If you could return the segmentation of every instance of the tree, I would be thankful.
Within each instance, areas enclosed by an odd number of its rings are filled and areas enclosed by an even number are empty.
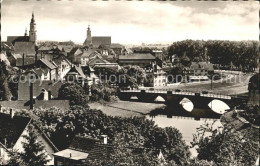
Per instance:
[[[5,62],[1,61],[0,64],[0,100],[2,97],[2,100],[10,100],[11,96],[11,94],[10,90],[8,86],[8,82],[9,72],[7,68],[7,66]]]
[[[40,142],[37,141],[37,137],[38,137],[34,130],[34,127],[32,126],[28,126],[28,135],[24,135],[23,138],[26,140],[23,143],[24,152],[20,153],[20,154],[22,161],[28,165],[44,165],[50,160],[46,158],[48,157],[44,150],[45,149],[44,145]]]
[[[88,97],[83,88],[79,85],[75,83],[66,83],[62,85],[59,90],[58,98],[64,100],[69,100],[71,106],[76,105],[87,106],[88,98]]]
[[[259,133],[254,130],[250,128],[242,131],[234,131],[232,126],[224,126],[223,130],[215,129],[212,128],[212,125],[204,125],[199,128],[197,133],[194,137],[192,144],[194,146],[198,146],[197,150],[198,154],[197,159],[202,160],[213,161],[217,165],[221,166],[222,165],[253,165],[255,162],[258,155],[258,151],[259,147],[258,143]],[[206,133],[211,133],[207,136]]]
[[[9,165],[19,165],[23,166],[32,165],[43,165],[47,164],[50,160],[49,160],[47,155],[44,150],[46,150],[45,149],[44,145],[40,142],[37,141],[37,139],[38,135],[35,133],[34,128],[32,125],[29,125],[28,128],[28,135],[23,135],[22,137],[24,138],[25,142],[22,142],[24,151],[23,152],[19,152],[15,150],[11,150],[9,153],[10,159],[8,162]]]
[[[146,80],[146,75],[144,69],[138,66],[132,66],[128,65],[130,66],[125,66],[120,69],[118,73],[119,85],[119,87],[127,87],[129,86],[133,88],[143,84]]]

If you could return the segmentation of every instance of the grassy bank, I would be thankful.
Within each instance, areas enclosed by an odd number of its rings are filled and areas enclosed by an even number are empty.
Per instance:
[[[152,111],[152,110],[164,107],[165,105],[166,104],[154,103],[146,103],[130,101],[117,101],[119,102],[103,104],[97,103],[90,103],[89,105],[91,109],[98,109],[102,111],[104,113],[108,115],[115,116],[126,117],[139,116],[137,117],[144,116]]]

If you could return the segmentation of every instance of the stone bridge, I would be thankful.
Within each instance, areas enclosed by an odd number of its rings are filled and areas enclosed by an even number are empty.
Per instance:
[[[216,99],[225,102],[230,108],[236,105],[233,104],[237,102],[237,98],[234,96],[219,94],[215,94],[207,92],[195,92],[180,90],[120,90],[118,94],[119,99],[122,100],[131,100],[131,97],[137,97],[139,101],[146,102],[155,102],[155,99],[159,96],[163,98],[165,100],[166,104],[178,104],[185,98],[189,99],[193,104],[195,108],[207,108],[209,103],[213,100]]]

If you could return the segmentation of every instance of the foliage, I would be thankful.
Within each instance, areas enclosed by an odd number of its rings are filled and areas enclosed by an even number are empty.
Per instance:
[[[37,141],[38,134],[37,136],[36,132],[35,134],[34,127],[30,125],[28,127],[28,135],[23,135],[22,137],[24,138],[25,142],[22,142],[24,151],[22,152],[18,152],[14,150],[11,150],[9,153],[10,159],[8,162],[9,165],[45,165],[49,160],[48,158],[47,160],[47,155],[44,150],[44,145],[40,142]]]
[[[44,145],[40,142],[37,141],[37,137],[38,137],[33,128],[33,126],[29,126],[28,131],[28,135],[24,135],[23,137],[26,141],[27,142],[23,142],[24,153],[20,153],[21,158],[23,162],[29,165],[44,165],[49,161],[45,152],[44,151]]]
[[[244,109],[244,111],[240,111],[238,112],[240,116],[241,116],[247,120],[251,123],[259,126],[260,124],[260,117],[259,119],[260,111],[260,106],[256,105],[257,106],[246,106]]]
[[[63,149],[68,147],[75,135],[86,135],[95,138],[99,138],[100,135],[108,135],[108,143],[112,145],[122,145],[115,151],[113,163],[120,158],[120,162],[129,162],[128,157],[131,161],[146,162],[149,164],[151,158],[155,158],[155,154],[149,152],[162,150],[163,155],[167,161],[172,161],[181,164],[188,160],[189,156],[188,146],[186,146],[181,134],[177,129],[171,127],[167,128],[161,128],[155,125],[154,121],[136,117],[127,118],[107,116],[98,110],[91,110],[91,109],[79,106],[74,106],[69,110],[61,110],[57,108],[41,109],[43,108],[31,110],[35,115],[39,117],[38,123],[46,134],[47,132],[51,139],[58,148]],[[126,150],[126,147],[140,147],[138,148],[149,149],[144,152],[144,156],[140,155],[132,156],[132,150]]]
[[[93,84],[91,87],[91,95],[90,99],[93,101],[98,101],[102,100],[107,101],[111,101],[116,100],[116,96],[115,96],[117,91],[116,90],[116,89],[112,87],[108,84],[103,84],[99,83],[97,84]]]
[[[130,86],[131,88],[136,87],[139,85],[143,85],[143,84],[146,80],[146,75],[144,69],[138,66],[132,66],[128,65],[123,67],[119,70],[118,74],[119,84],[118,82],[119,87],[128,87]]]
[[[170,56],[176,53],[178,57],[182,57],[185,53],[189,57],[190,61],[206,61],[210,59],[210,62],[214,64],[225,65],[230,69],[234,67],[240,69],[244,71],[250,71],[254,70],[257,66],[256,59],[258,56],[259,41],[235,41],[213,40],[204,41],[202,40],[185,40],[183,41],[174,42],[168,49],[169,56]]]
[[[231,126],[225,126],[222,131],[219,129],[213,129],[212,126],[207,125],[199,128],[196,135],[194,135],[194,139],[192,143],[193,146],[198,146],[197,150],[198,152],[198,159],[201,160],[213,161],[217,165],[253,165],[255,162],[258,155],[258,151],[259,147],[258,142],[258,138],[259,134],[256,134],[252,129],[247,129],[243,132],[233,131]],[[207,132],[210,135],[206,135]]]
[[[11,98],[11,94],[10,90],[8,86],[8,78],[10,74],[7,66],[5,62],[1,61],[0,62],[0,99],[5,100],[10,100]]]
[[[88,101],[87,95],[86,94],[83,88],[79,85],[75,83],[66,83],[62,85],[59,90],[58,98],[62,100],[69,100],[71,106],[76,105],[86,106]]]

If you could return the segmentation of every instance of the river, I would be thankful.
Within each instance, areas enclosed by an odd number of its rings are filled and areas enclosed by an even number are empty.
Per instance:
[[[219,120],[220,115],[215,113],[209,109],[194,109],[190,112],[185,111],[183,108],[176,106],[167,106],[166,108],[162,110],[152,111],[150,115],[146,115],[146,118],[154,121],[157,126],[162,127],[174,127],[178,129],[182,134],[184,140],[185,140],[186,144],[190,146],[190,142],[194,141],[193,140],[193,134],[196,134],[197,128],[207,123],[212,125],[214,121],[213,129],[214,128],[222,127],[222,125]],[[197,154],[195,148],[190,148],[191,153],[194,158]]]

